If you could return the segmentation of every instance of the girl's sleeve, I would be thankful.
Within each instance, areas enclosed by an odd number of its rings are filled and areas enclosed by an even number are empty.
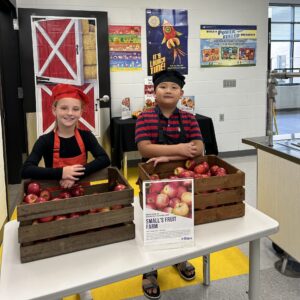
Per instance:
[[[49,144],[45,141],[44,137],[39,137],[39,138],[34,145],[32,151],[24,163],[21,172],[21,178],[41,179],[45,179],[52,180],[50,179],[60,180],[62,177],[62,168],[53,168],[39,167],[38,165],[42,158],[45,154],[48,149],[49,152]]]
[[[93,173],[109,166],[110,164],[110,160],[107,154],[104,150],[100,145],[96,138],[91,132],[87,132],[86,141],[86,150],[91,152],[94,158],[94,160],[90,162],[85,165],[85,176],[89,175]]]

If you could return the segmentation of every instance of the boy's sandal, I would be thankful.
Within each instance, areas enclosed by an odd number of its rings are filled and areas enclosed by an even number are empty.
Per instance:
[[[179,274],[184,280],[189,281],[195,279],[195,270],[194,266],[187,261],[173,265],[177,270]]]
[[[149,274],[144,274],[143,276],[143,280],[142,287],[145,297],[147,297],[149,299],[160,299],[161,295],[160,290],[160,288],[157,282],[157,276],[154,275],[156,274],[151,274],[151,273]],[[156,293],[153,292],[153,289],[156,289]]]

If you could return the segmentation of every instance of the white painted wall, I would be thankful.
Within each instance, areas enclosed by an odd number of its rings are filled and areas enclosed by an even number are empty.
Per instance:
[[[189,39],[188,53],[189,57],[189,72],[185,89],[185,95],[195,95],[196,103],[196,112],[213,118],[219,148],[220,152],[233,151],[252,148],[241,143],[241,138],[265,135],[266,119],[266,81],[267,59],[267,32],[268,0],[212,0],[208,1],[198,0],[187,0],[183,2],[178,0],[163,2],[156,0],[150,2],[145,0],[112,0],[108,1],[90,0],[72,0],[68,1],[54,0],[17,0],[17,7],[27,8],[62,9],[74,10],[107,11],[108,15],[109,25],[142,25],[142,56],[143,70],[139,72],[113,72],[111,76],[112,116],[120,116],[120,100],[126,96],[132,98],[133,110],[140,108],[143,104],[143,84],[146,73],[146,47],[145,8],[161,8],[188,9]],[[257,25],[257,63],[255,67],[224,68],[200,69],[200,52],[199,29],[201,24],[240,25]],[[223,79],[236,79],[238,87],[223,89]],[[222,112],[225,116],[225,122],[219,122],[219,116]]]

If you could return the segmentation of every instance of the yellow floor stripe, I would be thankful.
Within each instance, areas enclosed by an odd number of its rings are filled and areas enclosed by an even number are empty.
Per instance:
[[[211,280],[217,280],[245,274],[249,273],[248,262],[248,257],[241,252],[237,246],[220,251],[211,254]],[[141,284],[141,275],[92,290],[94,300],[98,300],[102,299],[109,300],[116,300],[129,298],[143,295]],[[171,266],[158,270],[159,277],[159,284],[162,291],[194,285],[203,282],[202,269],[202,257],[201,257],[190,260],[196,268],[196,279],[191,282],[184,281],[178,274],[174,267]],[[139,192],[139,188],[135,183],[137,179],[137,168],[128,168],[128,180],[134,191],[135,196],[137,196]],[[79,300],[78,296],[74,295],[64,298],[64,300]],[[11,220],[16,219],[16,209],[12,216]],[[2,257],[2,245],[0,248],[0,260]]]

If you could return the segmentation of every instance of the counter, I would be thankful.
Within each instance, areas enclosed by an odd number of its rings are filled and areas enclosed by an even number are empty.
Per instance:
[[[300,186],[299,182],[300,174],[300,146],[298,151],[296,146],[290,147],[290,141],[300,141],[300,133],[293,135],[286,135],[274,136],[274,146],[270,147],[268,143],[268,137],[259,137],[242,139],[243,143],[253,146],[257,149],[257,208],[278,221],[280,228],[278,233],[270,236],[271,240],[284,250],[287,253],[298,261],[300,261],[300,240],[297,232],[300,228]]]

